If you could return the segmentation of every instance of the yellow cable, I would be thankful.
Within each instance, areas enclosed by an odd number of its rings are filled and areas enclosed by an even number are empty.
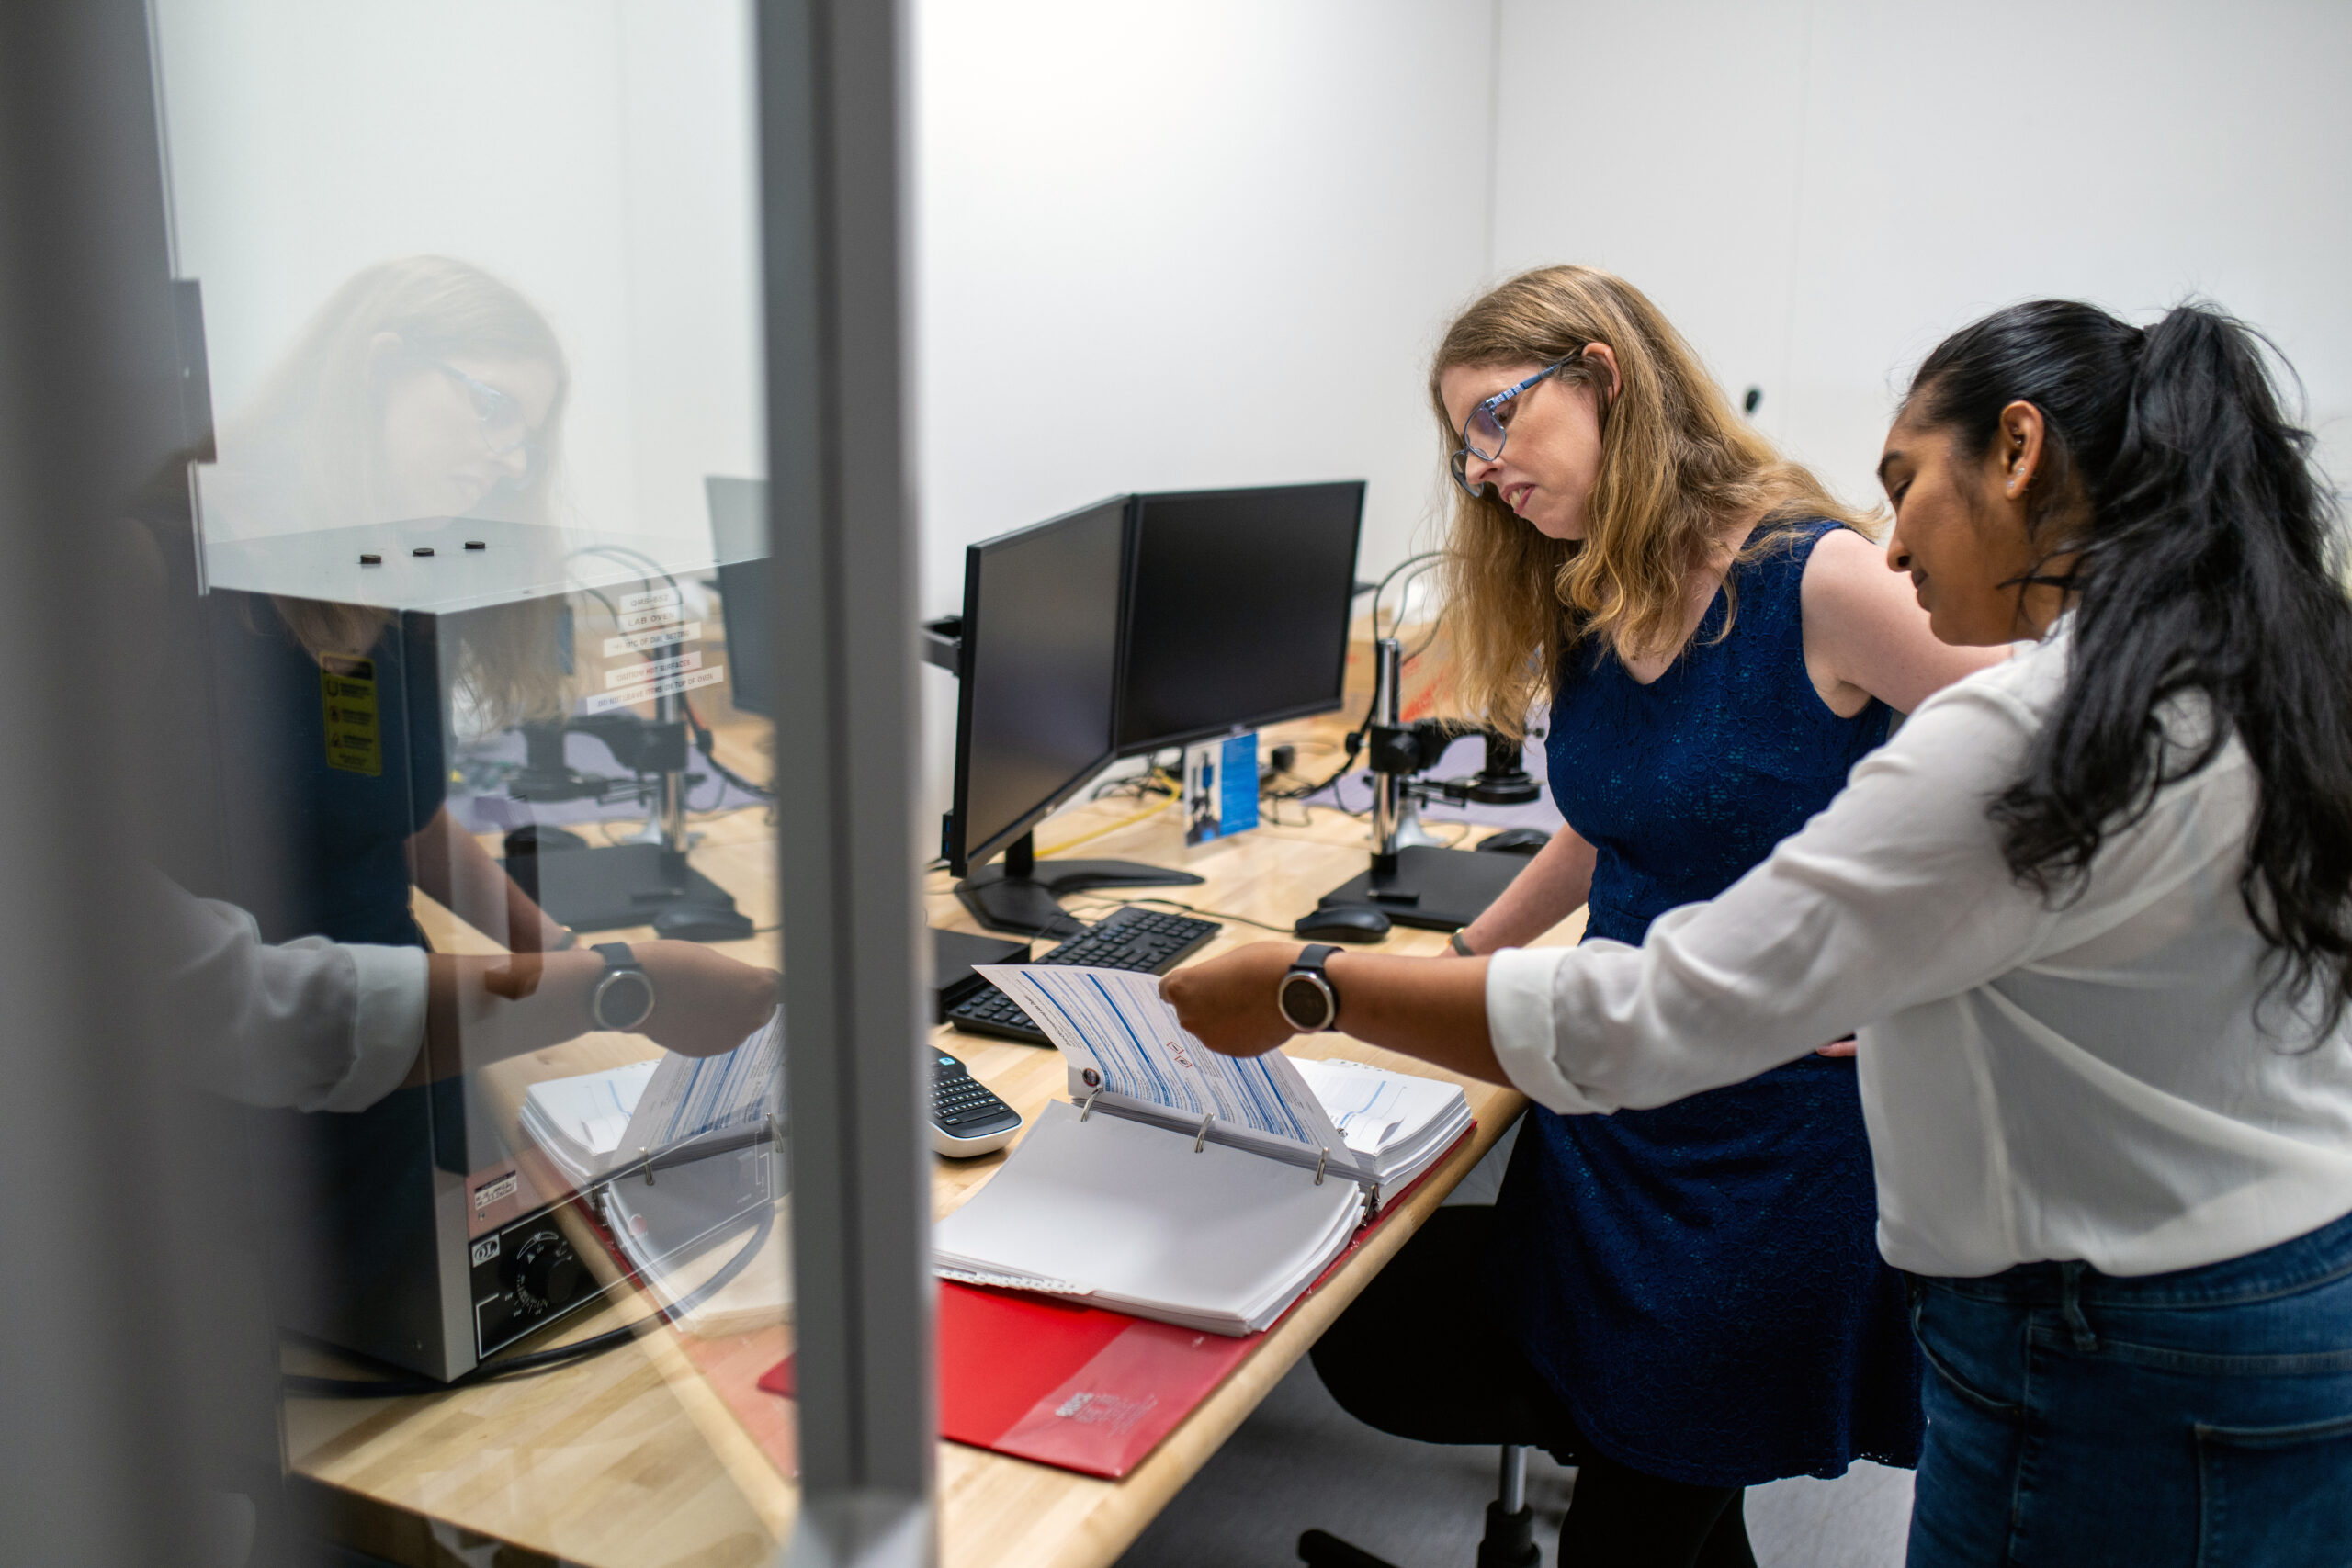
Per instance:
[[[1155,816],[1178,804],[1178,798],[1172,796],[1155,806],[1049,847],[1039,847],[1035,853],[1040,858],[1048,858]]]

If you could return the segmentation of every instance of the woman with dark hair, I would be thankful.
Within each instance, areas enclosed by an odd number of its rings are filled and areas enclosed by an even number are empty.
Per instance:
[[[2038,638],[2030,655],[1968,678],[1926,702],[1826,811],[1717,898],[1659,918],[1638,946],[1603,941],[1465,962],[1318,954],[1350,1034],[1519,1088],[1566,1115],[1658,1105],[1802,1059],[1824,1038],[1859,1031],[1860,1089],[1877,1174],[1880,1248],[1907,1274],[1928,1420],[1912,1524],[1912,1563],[2342,1563],[2352,1531],[2352,628],[2335,510],[2245,328],[2212,309],[2188,305],[2143,330],[2081,304],[2040,302],[2007,309],[1950,338],[1925,361],[1889,436],[1880,471],[1898,516],[1888,561],[1909,574],[1939,637],[1965,644]],[[1293,1032],[1276,992],[1298,949],[1260,943],[1163,982],[1186,1025],[1219,1050],[1262,1052]]]
[[[1544,706],[1551,792],[1566,825],[1453,943],[1464,957],[1521,947],[1583,908],[1586,937],[1634,943],[1667,909],[1719,894],[1827,804],[1898,712],[2001,655],[1941,644],[1852,514],[1741,415],[1664,313],[1627,280],[1593,268],[1556,265],[1510,277],[1461,311],[1431,356],[1429,404],[1456,484],[1447,552],[1450,680],[1464,708],[1510,731]],[[1901,1279],[1878,1256],[1871,1161],[1851,1060],[1811,1055],[1749,1081],[1609,1120],[1529,1112],[1495,1204],[1453,1206],[1432,1219],[1315,1347],[1316,1370],[1340,1405],[1378,1429],[1424,1441],[1540,1446],[1579,1472],[1559,1552],[1593,1568],[1753,1568],[1741,1501],[1745,1487],[1792,1475],[1838,1476],[1858,1458],[1908,1467],[1922,1427]]]

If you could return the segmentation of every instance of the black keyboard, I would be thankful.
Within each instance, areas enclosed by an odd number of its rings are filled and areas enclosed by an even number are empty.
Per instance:
[[[1087,931],[1045,953],[1035,963],[1161,974],[1209,941],[1223,928],[1216,922],[1125,905]],[[1046,1045],[1052,1042],[1004,992],[990,984],[948,1007],[945,1020],[959,1031]]]

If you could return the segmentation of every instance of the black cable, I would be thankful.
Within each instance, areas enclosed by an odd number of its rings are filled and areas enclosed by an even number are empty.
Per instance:
[[[656,1323],[675,1323],[739,1276],[763,1245],[774,1226],[775,1204],[772,1199],[752,1214],[751,1235],[729,1261],[690,1293],[627,1325],[583,1340],[480,1365],[458,1378],[445,1382],[421,1378],[373,1380],[324,1378],[300,1374],[281,1374],[281,1387],[288,1394],[323,1398],[392,1398],[440,1393],[554,1368],[594,1356],[633,1338]],[[700,1158],[769,1139],[763,1131],[698,1150],[692,1157]],[[650,1164],[654,1172],[686,1161],[674,1150],[672,1155]],[[634,1175],[647,1167],[632,1166],[623,1175]]]
[[[1379,637],[1378,617],[1380,600],[1390,582],[1401,573],[1415,568],[1428,569],[1426,564],[1442,560],[1445,551],[1423,551],[1406,558],[1391,569],[1374,588],[1370,609],[1370,625],[1375,642]]]
[[[754,784],[737,773],[718,759],[715,753],[715,734],[709,726],[703,722],[695,712],[690,699],[681,699],[689,731],[697,750],[724,783],[763,802],[773,802],[775,797],[772,789]]]
[[[1283,792],[1266,792],[1274,799],[1305,800],[1328,788],[1333,788],[1353,768],[1361,753],[1364,733],[1373,721],[1379,684],[1375,669],[1374,686],[1363,724],[1349,731],[1341,765],[1329,776],[1310,785],[1300,785]],[[1378,623],[1380,601],[1392,580],[1414,568],[1407,584],[1444,559],[1444,551],[1428,551],[1407,558],[1390,570],[1374,589],[1369,615],[1376,652],[1380,633]]]
[[[1401,655],[1400,664],[1410,661],[1427,651],[1434,643],[1444,624],[1446,609],[1442,606],[1437,615],[1432,619],[1429,632],[1416,648]]]
[[[1292,927],[1273,924],[1227,912],[1205,909],[1177,900],[1160,897],[1112,898],[1105,897],[1101,901],[1114,908],[1133,904],[1164,906],[1203,918],[1243,924],[1288,935],[1294,934]]]

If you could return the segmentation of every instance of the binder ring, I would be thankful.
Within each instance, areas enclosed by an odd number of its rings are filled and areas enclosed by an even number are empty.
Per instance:
[[[1327,1146],[1321,1148],[1315,1172],[1314,1184],[1322,1186],[1330,1152]]]
[[[656,1185],[652,1160],[649,1149],[640,1145],[640,1163],[645,1183],[649,1187]]]
[[[1205,1114],[1196,1135],[1193,1150],[1196,1154],[1202,1152],[1207,1134],[1216,1118],[1214,1112]]]
[[[1082,1123],[1090,1117],[1093,1104],[1102,1091],[1099,1086],[1091,1090],[1081,1105],[1080,1120]]]

